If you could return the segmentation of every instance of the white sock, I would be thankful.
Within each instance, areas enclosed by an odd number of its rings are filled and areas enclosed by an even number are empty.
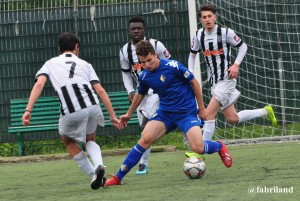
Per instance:
[[[88,154],[92,160],[95,168],[96,168],[100,165],[103,165],[103,161],[100,147],[96,142],[92,141],[88,141],[86,144],[86,149]]]
[[[211,140],[215,130],[215,119],[211,120],[209,120],[205,121],[203,132],[203,141],[210,140]]]
[[[94,175],[94,171],[95,169],[83,151],[82,151],[75,156],[73,158],[76,162],[80,168],[83,172],[91,177]]]
[[[141,158],[140,163],[147,165],[148,165],[149,156],[151,151],[151,145],[143,154]]]
[[[238,113],[239,121],[239,123],[250,120],[260,117],[265,117],[267,116],[267,112],[264,108],[262,109],[248,110],[244,110]]]

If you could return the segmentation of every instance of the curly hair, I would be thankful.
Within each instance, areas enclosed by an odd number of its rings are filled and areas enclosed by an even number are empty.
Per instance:
[[[154,48],[150,42],[146,40],[142,40],[136,44],[136,54],[139,56],[146,56],[150,54],[148,53],[152,54],[155,54],[155,52]]]

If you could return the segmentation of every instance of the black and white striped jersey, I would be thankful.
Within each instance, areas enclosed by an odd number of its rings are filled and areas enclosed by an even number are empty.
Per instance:
[[[99,103],[98,97],[92,87],[92,83],[99,83],[99,79],[94,70],[91,64],[90,64],[71,53],[64,53],[47,61],[37,73],[35,79],[37,80],[40,75],[44,75],[47,76],[58,95],[61,103],[61,115],[69,114],[82,109]]]
[[[137,83],[138,84],[139,79],[139,75],[142,73],[143,69],[142,65],[140,63],[136,54],[136,50],[135,45],[134,46],[131,40],[130,42],[126,43],[120,50],[119,55],[120,59],[120,63],[122,70],[122,72],[126,73],[127,72],[131,72],[131,74],[134,79]],[[159,58],[164,58],[169,59],[171,56],[169,52],[165,46],[159,41],[151,38],[146,38],[145,36],[144,40],[148,40],[152,45],[157,53]],[[133,91],[132,84],[133,83],[127,83],[124,79],[124,83],[125,87],[128,91],[128,92]]]
[[[191,47],[191,52],[193,53],[202,52],[204,57],[206,61],[207,67],[209,67],[210,79],[211,84],[215,84],[222,80],[228,80],[228,69],[231,65],[231,46],[240,47],[243,43],[243,42],[232,29],[228,28],[224,28],[216,25],[214,30],[210,32],[204,31],[206,30],[202,28],[198,30],[192,40]]]

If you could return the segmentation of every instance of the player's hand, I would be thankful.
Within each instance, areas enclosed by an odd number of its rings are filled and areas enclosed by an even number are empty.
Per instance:
[[[204,107],[204,109],[199,110],[198,115],[200,119],[206,120],[207,116],[207,111]]]
[[[239,65],[235,63],[228,69],[228,73],[229,79],[237,78],[238,77]]]
[[[130,119],[132,117],[127,114],[123,115],[120,117],[120,119],[119,123],[117,127],[119,129],[124,129],[127,125],[127,123]]]
[[[24,126],[28,126],[30,124],[31,114],[30,112],[26,111],[25,111],[22,117],[22,122]]]
[[[133,91],[128,94],[128,99],[130,104],[130,106],[132,102],[135,94]]]
[[[112,125],[117,128],[120,121],[116,118],[118,117],[113,116],[115,117],[111,117],[110,120],[111,123],[112,121]]]

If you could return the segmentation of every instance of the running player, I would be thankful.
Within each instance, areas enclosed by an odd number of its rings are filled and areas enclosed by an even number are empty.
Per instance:
[[[260,117],[266,117],[275,126],[277,126],[277,121],[272,106],[268,105],[261,109],[249,110],[244,110],[238,113],[237,113],[234,105],[241,93],[236,88],[236,78],[238,77],[239,67],[247,51],[247,46],[239,36],[231,29],[222,27],[216,24],[217,17],[215,5],[209,4],[205,4],[200,8],[199,17],[203,27],[197,31],[191,42],[191,50],[188,61],[188,67],[191,72],[194,72],[195,58],[197,53],[202,52],[206,62],[207,67],[209,67],[212,98],[211,99],[206,112],[203,137],[204,140],[211,140],[215,129],[215,118],[219,110],[221,109],[225,117],[230,124],[236,124]],[[235,60],[233,64],[231,62],[231,47],[238,47],[238,52]]]
[[[95,141],[97,124],[104,127],[104,118],[97,95],[103,103],[109,114],[111,121],[115,127],[119,122],[112,107],[110,100],[105,90],[101,85],[92,65],[83,60],[78,58],[79,52],[79,40],[74,33],[62,33],[58,39],[59,48],[61,55],[48,60],[37,73],[35,79],[36,82],[31,92],[27,106],[22,118],[23,124],[26,126],[30,124],[31,114],[35,104],[43,89],[48,79],[51,81],[52,85],[57,93],[61,104],[61,115],[59,119],[59,131],[62,141],[71,157],[76,161],[81,170],[92,178],[91,185],[91,189],[97,189],[104,185],[105,179],[104,174],[105,174],[100,147]],[[93,165],[89,160],[83,150],[78,146],[77,142],[84,143],[88,154],[92,158]]]

